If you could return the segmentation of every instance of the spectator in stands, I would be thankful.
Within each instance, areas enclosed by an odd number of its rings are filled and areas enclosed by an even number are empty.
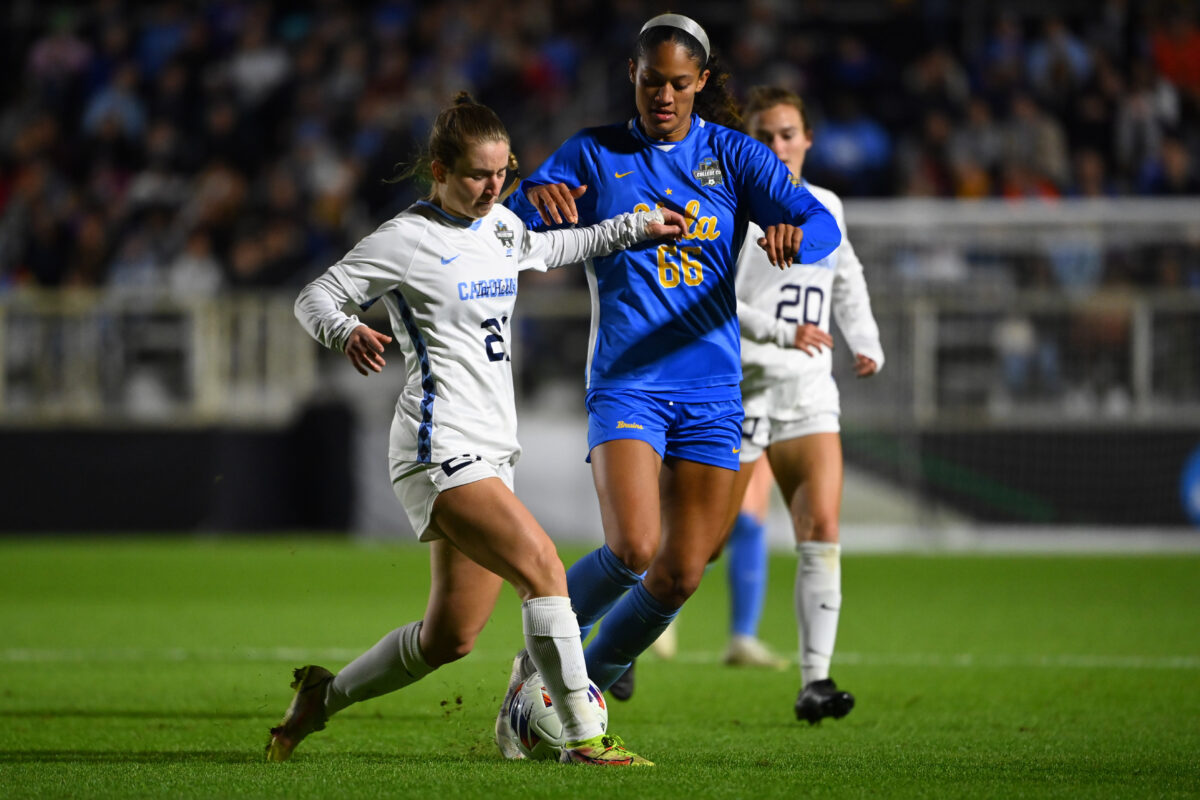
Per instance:
[[[1003,156],[1003,135],[997,124],[990,106],[986,100],[980,97],[971,98],[967,106],[965,120],[952,131],[950,138],[950,156],[955,165],[973,164],[989,174],[996,174]]]
[[[111,269],[50,263],[63,255],[53,236],[85,230],[110,255],[126,252],[123,239],[140,235],[130,215],[166,183],[187,199],[173,217],[168,261],[181,254],[191,230],[206,230],[214,259],[229,270],[239,216],[272,217],[263,184],[278,170],[294,171],[301,190],[289,213],[303,231],[305,257],[284,260],[307,276],[413,198],[381,182],[436,112],[435,99],[464,83],[499,110],[522,147],[522,161],[534,167],[580,115],[560,113],[587,75],[605,71],[645,16],[644,0],[615,4],[586,0],[507,14],[491,25],[462,25],[463,19],[491,19],[487,1],[467,0],[457,13],[435,3],[305,4],[109,0],[101,3],[31,4],[26,14],[9,15],[7,63],[14,77],[0,89],[0,282],[58,285],[77,273],[102,282]],[[809,95],[823,132],[808,159],[812,177],[849,197],[917,193],[960,197],[1194,193],[1200,135],[1200,31],[1194,6],[1170,1],[1148,8],[1128,0],[1106,0],[1085,16],[1065,16],[1054,4],[998,14],[981,37],[951,35],[944,9],[925,9],[923,29],[908,9],[876,22],[832,21],[803,5],[758,0],[738,8],[724,35],[747,81],[756,73]],[[627,111],[628,95],[615,81],[602,90],[593,123]]]
[[[1141,193],[1155,195],[1189,196],[1200,195],[1200,177],[1195,166],[1195,162],[1186,145],[1179,137],[1169,136],[1164,139],[1157,155],[1144,163],[1139,177],[1138,186]]]
[[[1034,182],[1048,188],[1066,186],[1069,170],[1065,136],[1062,125],[1039,107],[1036,101],[1028,94],[1021,92],[1013,96],[1010,105],[1010,116],[1003,126],[1003,152],[1006,171],[1010,178],[1019,173],[1027,173]],[[1006,187],[1014,184],[1006,180]],[[1022,179],[1014,183],[1025,183]],[[1006,188],[1005,195],[1011,196]]]
[[[1092,68],[1092,58],[1084,44],[1073,34],[1060,17],[1050,15],[1043,24],[1043,36],[1030,46],[1027,55],[1027,77],[1033,89],[1042,100],[1057,111],[1061,111],[1072,94],[1089,79]]]
[[[1116,196],[1116,190],[1108,174],[1107,164],[1101,153],[1093,149],[1084,149],[1077,152],[1073,160],[1073,183],[1067,194],[1072,197],[1096,199]]]
[[[851,94],[839,94],[836,102],[833,116],[822,125],[822,136],[816,139],[808,155],[809,167],[814,180],[839,194],[860,195],[872,195],[884,192],[892,153],[892,140],[887,131],[864,112]]]
[[[1200,116],[1200,27],[1197,23],[1197,9],[1193,6],[1182,2],[1168,7],[1168,11],[1154,28],[1151,37],[1151,50],[1156,71],[1184,94],[1191,106],[1193,120]]]
[[[1122,94],[1116,112],[1116,161],[1128,176],[1136,176],[1148,161],[1156,157],[1166,131],[1174,129],[1180,121],[1179,97],[1174,87],[1154,71],[1149,61],[1139,60],[1133,64],[1128,89]]]

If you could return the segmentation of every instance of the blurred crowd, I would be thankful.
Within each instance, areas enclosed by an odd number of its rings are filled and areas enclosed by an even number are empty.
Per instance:
[[[627,118],[633,110],[625,63],[640,24],[665,4],[630,0],[381,0],[377,2],[234,0],[38,4],[21,0],[6,5],[0,56],[7,77],[0,87],[0,291],[19,286],[99,286],[165,290],[185,296],[210,295],[229,288],[299,285],[341,256],[356,240],[420,195],[422,187],[384,182],[418,151],[434,114],[459,88],[467,88],[505,119],[526,172],[578,127]],[[900,0],[854,3],[855,17],[831,0],[758,0],[734,4],[698,0],[682,10],[706,24],[740,94],[756,83],[781,83],[807,98],[817,133],[805,176],[845,195],[1039,198],[1200,194],[1200,25],[1195,3],[1157,0],[1048,1],[1007,14],[1000,3]]]

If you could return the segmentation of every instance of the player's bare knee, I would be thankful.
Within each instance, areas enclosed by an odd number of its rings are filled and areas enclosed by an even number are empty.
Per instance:
[[[565,570],[556,549],[548,538],[545,543],[526,554],[519,566],[519,584],[514,587],[523,600],[533,597],[550,596],[565,596],[567,592]]]
[[[796,542],[812,541],[815,528],[815,520],[810,514],[804,513],[795,513],[793,516],[793,528]]]
[[[654,597],[666,605],[672,607],[681,607],[692,594],[697,590],[704,572],[703,568],[697,569],[690,569],[683,567],[678,567],[657,571],[647,575],[646,582],[647,588]]]
[[[610,549],[625,566],[635,573],[641,573],[645,571],[653,559],[658,549],[658,542],[656,538],[642,536],[644,537],[629,537],[615,545],[610,544]]]
[[[460,659],[469,654],[473,649],[476,639],[476,635],[459,632],[447,632],[435,638],[430,644],[426,652],[424,647],[422,654],[429,666],[436,668]]]
[[[837,543],[839,539],[839,524],[836,516],[818,515],[813,518],[806,540],[830,543]]]

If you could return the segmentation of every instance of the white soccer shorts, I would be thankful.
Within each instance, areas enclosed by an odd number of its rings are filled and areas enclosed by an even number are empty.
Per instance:
[[[430,526],[433,504],[441,492],[481,480],[494,477],[500,478],[510,490],[514,490],[514,467],[510,464],[496,465],[483,460],[480,456],[467,454],[435,464],[389,459],[390,474],[393,482],[393,489],[420,541],[426,542],[441,538],[441,534]]]
[[[744,464],[754,463],[770,445],[782,441],[803,437],[819,433],[840,433],[839,414],[831,412],[823,412],[795,420],[783,420],[766,417],[746,417],[743,422],[743,430],[739,463]]]

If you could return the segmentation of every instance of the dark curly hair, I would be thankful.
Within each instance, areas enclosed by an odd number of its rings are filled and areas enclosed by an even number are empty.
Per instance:
[[[694,36],[679,28],[668,26],[656,26],[646,30],[639,35],[632,58],[635,62],[645,57],[662,43],[670,41],[680,45],[699,66],[699,71],[710,70],[710,76],[704,88],[695,95],[695,112],[705,120],[736,129],[741,129],[742,117],[739,105],[727,85],[730,75],[726,70],[717,52],[714,48],[706,60],[703,46]]]

